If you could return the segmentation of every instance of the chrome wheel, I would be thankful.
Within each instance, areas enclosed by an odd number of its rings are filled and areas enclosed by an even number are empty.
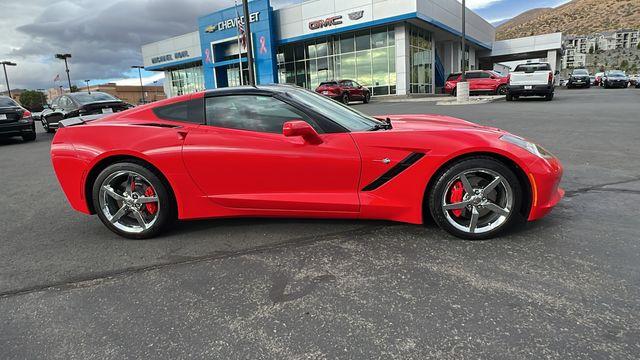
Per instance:
[[[475,168],[460,173],[452,178],[447,184],[441,200],[441,206],[447,222],[460,231],[470,234],[482,234],[498,228],[506,223],[511,215],[514,207],[514,199],[513,190],[506,178],[493,170],[481,168]]]
[[[100,209],[106,220],[118,229],[124,232],[132,234],[138,234],[152,227],[158,219],[160,212],[160,201],[156,191],[147,178],[136,172],[128,170],[121,170],[113,173],[106,177],[100,185],[99,192],[99,201]]]

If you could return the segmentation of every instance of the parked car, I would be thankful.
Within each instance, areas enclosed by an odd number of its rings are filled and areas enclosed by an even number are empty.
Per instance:
[[[175,219],[231,217],[283,217],[381,219],[420,224],[430,217],[443,229],[458,237],[476,239],[494,238],[521,221],[541,218],[555,206],[565,193],[558,186],[563,173],[559,160],[540,146],[502,130],[440,115],[391,115],[375,118],[356,111],[314,92],[288,85],[223,88],[176,97],[95,120],[69,119],[63,121],[52,142],[51,155],[54,170],[70,204],[78,211],[97,215],[107,228],[124,237],[148,238],[158,234]]]
[[[596,77],[593,75],[591,75],[589,76],[590,80],[590,84],[591,86],[595,86],[596,84]]]
[[[371,97],[371,92],[368,88],[361,85],[355,81],[344,79],[345,80],[321,82],[315,91],[320,94],[341,102],[348,105],[350,101],[356,100],[363,101],[363,103],[368,103]]]
[[[640,78],[637,82],[636,80],[635,88],[640,88]]]
[[[7,137],[20,136],[25,141],[32,141],[36,139],[36,133],[35,124],[32,117],[31,112],[21,106],[14,100],[6,96],[0,96],[0,137]]]
[[[606,72],[603,79],[604,87],[607,88],[616,88],[614,87],[623,88],[627,88],[629,85],[629,79],[622,70],[611,70]]]
[[[638,83],[640,79],[640,75],[637,74],[629,76],[629,85],[632,86],[636,86]]]
[[[509,85],[506,100],[511,101],[517,99],[521,96],[542,96],[549,101],[553,99],[554,95],[554,76],[560,73],[556,71],[554,74],[549,63],[529,63],[517,65],[515,69],[510,75]]]
[[[589,88],[591,85],[590,75],[586,69],[575,69],[571,74],[567,83],[567,88],[573,88],[578,87],[585,88]]]
[[[122,111],[134,106],[121,100],[109,94],[101,92],[76,92],[62,95],[56,98],[42,111],[40,116],[42,125],[46,132],[54,132],[61,120],[82,115],[87,115],[103,113],[110,113]]]
[[[469,71],[465,73],[466,80],[469,84],[469,90],[471,94],[488,93],[506,96],[509,78],[491,70],[478,70],[476,71]],[[451,95],[456,96],[458,83],[461,79],[461,73],[454,73],[449,75],[445,83],[444,92]]]
[[[602,77],[604,76],[604,72],[599,72],[595,74],[595,80],[594,85],[598,86],[602,86]]]

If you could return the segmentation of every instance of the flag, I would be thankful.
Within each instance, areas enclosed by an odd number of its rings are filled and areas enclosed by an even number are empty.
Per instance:
[[[235,5],[234,8],[236,12],[236,19],[237,25],[236,23],[238,35],[239,36],[242,47],[242,48],[246,49],[246,36],[244,28],[244,23],[243,19],[239,16],[237,8],[237,2],[233,1]]]
[[[53,81],[56,82],[60,80],[60,76],[61,75],[57,74]]]

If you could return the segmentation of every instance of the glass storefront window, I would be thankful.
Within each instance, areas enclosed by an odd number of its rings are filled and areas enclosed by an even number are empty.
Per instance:
[[[203,71],[202,65],[195,65],[197,66],[178,68],[169,70],[169,78],[171,90],[171,96],[177,96],[205,90]]]
[[[412,26],[409,28],[410,38],[410,88],[411,93],[432,93],[432,62],[433,55],[431,33],[425,30]]]
[[[277,56],[278,66],[278,78],[280,83],[291,83],[310,89],[314,89],[323,81],[350,79],[370,88],[374,95],[385,95],[395,93],[396,78],[395,65],[395,43],[393,26],[384,26],[371,29],[320,38],[304,43],[289,44],[281,46],[277,52],[283,56]]]

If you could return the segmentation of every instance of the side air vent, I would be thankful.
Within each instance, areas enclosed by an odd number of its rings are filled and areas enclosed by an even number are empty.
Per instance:
[[[159,127],[162,128],[177,128],[181,127],[177,125],[158,123],[140,123],[134,125],[141,126]]]
[[[395,177],[415,163],[425,155],[422,153],[412,153],[378,178],[362,189],[362,191],[371,191],[376,189],[383,185]]]

